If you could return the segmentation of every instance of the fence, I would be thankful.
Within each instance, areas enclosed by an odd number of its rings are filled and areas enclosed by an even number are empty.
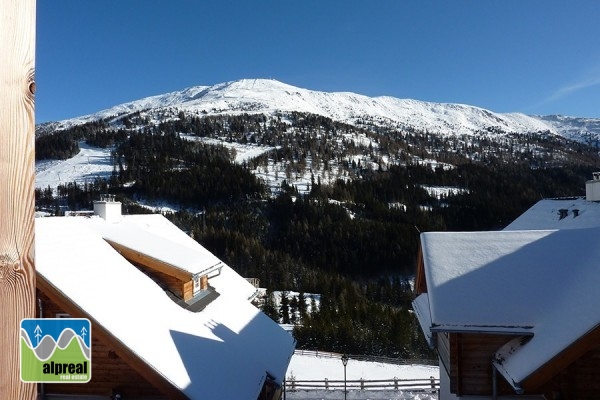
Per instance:
[[[321,380],[299,380],[292,378],[286,378],[283,384],[283,398],[286,399],[286,393],[317,390],[334,391],[374,391],[378,390],[383,391],[387,390],[434,393],[438,393],[440,383],[439,379],[433,377],[418,379],[400,379],[396,377],[392,379],[382,380],[368,380],[364,379],[356,380],[330,380],[326,378]],[[425,365],[438,365],[437,360],[408,359],[390,358],[384,357],[370,356],[348,355],[348,359],[386,363],[401,365],[410,365],[414,364]],[[341,360],[342,354],[329,352],[306,350],[296,350],[295,354],[337,359]]]
[[[358,390],[399,390],[417,392],[437,392],[440,383],[438,379],[432,377],[424,379],[399,379],[397,378],[385,380],[366,380],[362,379],[358,380],[329,380],[326,378],[323,380],[288,380],[284,381],[284,391],[313,390],[344,390],[345,387],[347,391]]]

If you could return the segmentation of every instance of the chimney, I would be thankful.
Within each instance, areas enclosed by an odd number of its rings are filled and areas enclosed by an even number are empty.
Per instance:
[[[121,211],[121,202],[115,201],[115,195],[102,195],[100,201],[94,201],[94,214],[99,216],[108,222],[112,223],[120,221],[122,216]]]
[[[561,220],[567,217],[568,215],[568,210],[566,209],[559,209],[559,220]]]
[[[586,181],[586,201],[600,201],[600,172],[594,172],[592,180]]]

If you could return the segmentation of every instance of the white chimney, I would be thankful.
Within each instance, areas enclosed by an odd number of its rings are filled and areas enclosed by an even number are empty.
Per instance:
[[[592,174],[594,179],[586,181],[586,201],[600,201],[600,172],[595,172]]]
[[[122,216],[121,211],[121,202],[115,201],[115,195],[102,195],[100,201],[94,201],[94,214],[99,216],[111,223],[120,221]]]

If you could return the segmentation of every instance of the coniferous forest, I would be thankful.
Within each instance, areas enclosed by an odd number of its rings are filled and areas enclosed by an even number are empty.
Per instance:
[[[38,158],[67,158],[76,153],[81,139],[94,146],[111,148],[114,167],[111,179],[81,184],[71,183],[60,186],[56,193],[49,189],[36,190],[37,207],[59,214],[65,209],[89,209],[101,193],[111,192],[124,204],[124,212],[149,212],[137,204],[138,200],[167,202],[180,210],[166,216],[243,276],[258,278],[267,292],[262,310],[278,321],[297,324],[294,332],[299,348],[409,358],[427,358],[432,356],[420,333],[410,305],[413,296],[411,284],[419,245],[419,232],[451,230],[490,230],[503,228],[541,198],[583,195],[585,182],[598,167],[597,149],[541,135],[510,137],[496,143],[483,136],[472,146],[473,153],[460,152],[460,137],[441,139],[429,133],[386,131],[371,131],[338,123],[322,117],[292,114],[287,124],[261,116],[189,117],[179,112],[178,117],[159,124],[148,124],[141,115],[130,115],[115,126],[102,121],[38,137]],[[285,160],[287,172],[312,167],[317,176],[304,191],[285,180],[275,192],[251,170],[270,160]],[[183,138],[181,133],[195,137],[217,137],[226,141],[274,146],[272,151],[247,163],[232,163],[235,154],[226,147]],[[363,144],[346,140],[334,140],[336,133],[353,131],[370,139]],[[463,188],[450,195],[433,196],[425,189],[428,185]],[[318,173],[334,165],[345,173],[322,183]],[[454,167],[450,168],[414,162],[415,153],[422,159],[433,157]],[[300,294],[275,305],[273,291],[294,291]],[[310,308],[300,299],[307,293],[321,294],[319,305]],[[374,161],[370,167],[351,161],[352,155],[368,155]],[[382,166],[382,153],[397,155],[402,162]]]

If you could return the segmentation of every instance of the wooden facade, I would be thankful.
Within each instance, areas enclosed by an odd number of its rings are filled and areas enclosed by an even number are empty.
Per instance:
[[[83,384],[62,384],[58,383],[44,384],[43,393],[48,394],[91,395],[111,397],[118,393],[124,398],[134,398],[167,399],[165,395],[131,367],[119,354],[113,345],[96,333],[96,326],[92,326],[92,362],[91,366],[92,376],[90,382]],[[36,317],[49,318],[55,318],[68,312],[59,306],[42,292],[38,290],[38,299],[42,301]],[[79,315],[70,315],[74,317],[82,317]],[[40,307],[43,312],[40,316]]]
[[[85,384],[44,384],[44,392],[49,393],[106,396],[110,397],[117,393],[124,398],[175,399],[187,399],[187,396],[130,350],[77,305],[66,299],[58,289],[40,275],[37,281],[39,297],[42,301],[43,316],[56,317],[57,313],[64,313],[76,318],[88,318],[92,324],[92,378],[90,382]],[[99,348],[93,348],[98,342]]]
[[[471,333],[438,333],[437,338],[437,347],[440,360],[450,379],[450,392],[459,395],[493,395],[493,371],[492,362],[494,353],[503,345],[515,337],[511,335]],[[505,380],[497,379],[497,394],[513,394],[515,393]]]
[[[167,288],[178,297],[185,301],[192,299],[194,295],[194,291],[193,274],[137,251],[120,244],[113,241],[108,240],[106,241],[126,259]]]
[[[600,329],[596,329],[580,341],[589,344],[584,353],[576,352],[578,346],[572,346],[559,356],[552,360],[543,368],[538,373],[534,374],[524,382],[524,386],[529,393],[534,391],[544,393],[546,398],[567,400],[580,399],[587,400],[598,399],[600,395],[600,341],[597,336],[600,332]],[[565,360],[571,361],[565,365],[560,362]]]
[[[600,323],[596,328],[568,346],[561,352],[521,382],[522,393],[516,393],[515,389],[504,379],[500,373],[496,373],[496,395],[501,396],[539,396],[549,400],[590,400],[600,398]],[[526,337],[519,334],[502,334],[462,331],[457,329],[447,332],[439,331],[435,332],[435,347],[439,355],[440,365],[446,372],[449,379],[449,392],[458,396],[479,396],[492,398],[494,391],[494,372],[492,361],[495,353],[504,345],[517,337]],[[428,292],[422,255],[420,250],[418,261],[415,287],[416,295]]]

